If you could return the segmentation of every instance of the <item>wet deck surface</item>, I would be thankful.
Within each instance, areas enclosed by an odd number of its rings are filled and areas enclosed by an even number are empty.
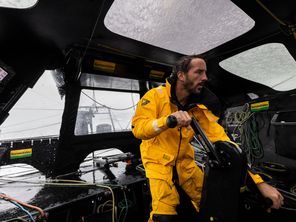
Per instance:
[[[72,204],[76,204],[87,199],[110,196],[110,192],[107,188],[100,187],[100,185],[113,187],[113,189],[124,187],[141,182],[146,180],[142,174],[138,173],[129,176],[126,172],[126,162],[120,162],[115,166],[110,167],[111,172],[116,176],[115,180],[111,181],[106,178],[106,174],[99,170],[92,164],[86,162],[81,165],[79,170],[80,176],[76,179],[72,181],[68,180],[59,180],[59,181],[47,179],[42,175],[37,170],[26,164],[20,164],[9,166],[2,166],[0,173],[0,192],[8,196],[23,202],[39,207],[47,212],[53,211],[67,206]],[[8,201],[0,199],[0,221],[7,221],[10,219],[20,217],[27,218],[26,214],[16,207],[15,205]],[[32,215],[38,214],[38,211],[33,210],[29,210]]]

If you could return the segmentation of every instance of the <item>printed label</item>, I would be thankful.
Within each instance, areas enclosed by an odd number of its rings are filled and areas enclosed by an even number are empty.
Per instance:
[[[10,153],[10,159],[16,159],[20,158],[31,157],[32,155],[32,148],[27,148],[25,149],[11,150]]]
[[[269,108],[269,101],[262,101],[264,102],[260,102],[251,104],[251,111],[255,112],[257,111],[268,110]]]

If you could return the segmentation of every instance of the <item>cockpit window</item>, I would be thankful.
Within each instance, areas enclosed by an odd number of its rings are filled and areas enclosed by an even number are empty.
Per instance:
[[[38,0],[0,0],[0,7],[14,8],[23,9],[24,9],[32,7],[36,4],[37,4]]]
[[[104,133],[112,132],[129,131],[131,130],[131,120],[133,115],[135,111],[135,107],[140,97],[138,93],[122,92],[98,90],[93,90],[83,89],[81,92],[79,105],[76,122],[75,131],[75,135],[84,135]]]
[[[112,5],[105,18],[104,23],[109,30],[120,35],[146,43],[162,48],[184,54],[199,54],[205,52],[237,37],[250,30],[255,24],[254,20],[252,19],[233,3],[228,0],[198,0],[194,1],[164,0],[159,1],[151,0],[115,0]]]
[[[296,63],[294,59],[284,45],[279,43],[270,43],[263,45],[259,46],[246,51],[224,60],[220,62],[220,66],[229,72],[236,75],[241,77],[270,87],[275,90],[280,91],[286,91],[291,90],[296,88]]]
[[[10,111],[8,117],[0,127],[0,142],[4,142],[6,140],[22,140],[26,138],[38,137],[43,138],[53,136],[58,136],[61,124],[64,102],[59,94],[53,77],[51,71],[46,71],[40,78],[32,89],[28,89],[22,96]]]

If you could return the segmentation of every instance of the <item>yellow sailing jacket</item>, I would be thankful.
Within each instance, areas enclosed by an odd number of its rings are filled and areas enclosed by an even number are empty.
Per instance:
[[[152,178],[163,179],[168,181],[172,179],[171,171],[168,166],[171,166],[179,163],[185,167],[187,163],[189,168],[194,162],[194,150],[190,143],[195,133],[191,127],[173,128],[167,128],[166,123],[167,117],[172,113],[178,111],[178,107],[171,102],[171,84],[167,81],[165,85],[157,87],[150,90],[142,97],[137,106],[137,109],[132,120],[132,131],[135,137],[142,140],[140,148],[142,161],[148,178]],[[195,117],[211,142],[214,143],[217,141],[230,141],[229,137],[226,134],[223,127],[217,123],[218,117],[213,114],[204,104],[198,104],[197,105],[188,110],[189,115]],[[257,175],[251,175],[256,183],[262,182],[262,179]]]

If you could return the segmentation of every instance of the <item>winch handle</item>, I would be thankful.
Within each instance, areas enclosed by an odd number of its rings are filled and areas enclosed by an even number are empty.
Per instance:
[[[192,116],[191,126],[194,131],[197,138],[201,143],[202,145],[205,149],[207,153],[210,158],[210,160],[216,162],[216,164],[221,165],[222,163],[220,159],[215,150],[214,146],[208,138],[200,126],[197,120],[193,117]]]

